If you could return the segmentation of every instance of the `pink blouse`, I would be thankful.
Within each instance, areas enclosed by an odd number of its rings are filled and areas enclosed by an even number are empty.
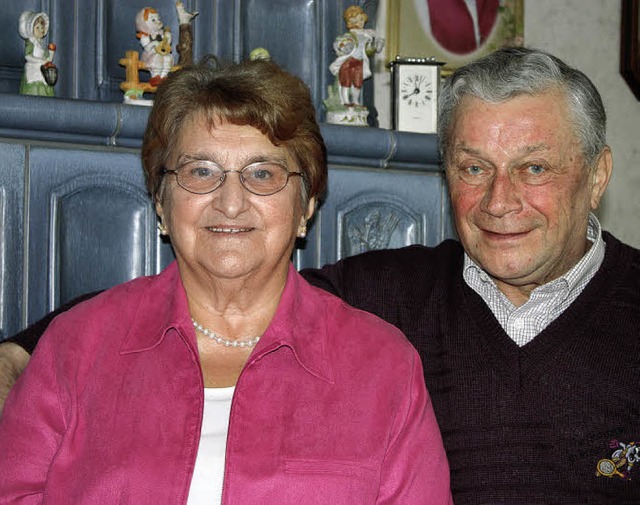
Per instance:
[[[424,385],[419,356],[400,331],[372,315],[352,308],[337,298],[307,284],[291,266],[277,314],[250,357],[237,382],[231,408],[222,499],[223,504],[443,504],[450,503],[449,469],[430,400]],[[0,503],[134,503],[173,504],[186,503],[197,453],[203,410],[203,383],[195,337],[178,269],[175,263],[158,276],[140,278],[108,290],[56,318],[42,338],[26,370],[10,394],[0,425]]]

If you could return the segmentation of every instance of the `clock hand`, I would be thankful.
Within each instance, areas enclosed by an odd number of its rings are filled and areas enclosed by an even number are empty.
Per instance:
[[[408,94],[403,95],[403,99],[406,100],[412,96],[420,93],[420,89],[418,88],[414,88],[413,92]]]

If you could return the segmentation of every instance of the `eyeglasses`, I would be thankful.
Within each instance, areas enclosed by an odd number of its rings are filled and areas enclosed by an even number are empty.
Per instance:
[[[248,191],[259,196],[270,196],[284,189],[291,176],[304,176],[299,172],[290,172],[282,165],[276,162],[258,162],[250,164],[239,170],[225,170],[214,162],[206,160],[196,160],[186,162],[174,170],[164,169],[164,173],[175,174],[178,185],[187,191],[196,194],[207,194],[213,192],[224,184],[227,174],[231,172],[238,173],[241,184]]]

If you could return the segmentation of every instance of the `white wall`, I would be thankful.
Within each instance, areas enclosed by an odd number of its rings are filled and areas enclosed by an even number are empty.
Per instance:
[[[636,99],[619,72],[620,44],[621,0],[525,0],[525,45],[550,51],[572,66],[581,70],[593,81],[603,97],[608,116],[608,142],[613,151],[614,167],[612,181],[597,213],[604,228],[626,243],[640,248],[640,101]],[[379,113],[381,127],[389,127],[389,85],[388,74],[383,71],[383,62],[376,60],[376,107]],[[380,2],[379,18],[376,23],[376,31],[384,36],[386,0]]]

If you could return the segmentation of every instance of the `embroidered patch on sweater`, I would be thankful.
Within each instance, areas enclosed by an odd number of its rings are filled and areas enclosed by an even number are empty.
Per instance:
[[[634,442],[624,443],[617,440],[611,440],[609,444],[609,449],[613,450],[609,458],[600,459],[597,464],[596,476],[605,476],[611,478],[615,476],[623,480],[631,480],[631,472],[635,463],[640,463],[640,443]]]

